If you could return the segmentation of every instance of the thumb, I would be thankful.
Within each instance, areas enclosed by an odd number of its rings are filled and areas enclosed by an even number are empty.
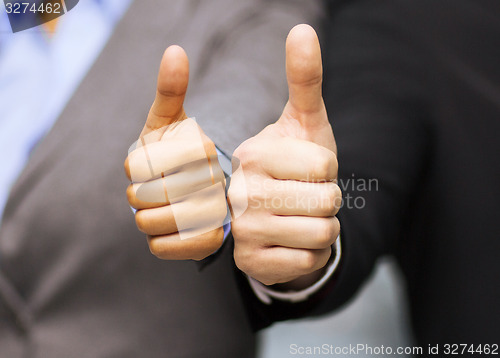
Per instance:
[[[319,41],[315,31],[310,25],[302,24],[294,27],[290,32],[287,38],[286,45],[286,70],[289,92],[289,103],[292,111],[296,113],[299,120],[301,115],[312,114],[320,112],[324,107],[322,96],[322,77],[323,73],[322,68],[321,51]]]
[[[141,134],[141,137],[153,131],[179,120],[187,118],[183,108],[184,99],[186,94],[189,78],[189,63],[188,58],[184,50],[178,46],[174,45],[167,48],[164,54],[161,62],[158,76],[156,96]]]

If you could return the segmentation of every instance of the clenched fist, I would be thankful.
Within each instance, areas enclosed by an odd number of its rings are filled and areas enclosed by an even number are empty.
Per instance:
[[[165,52],[160,66],[156,96],[139,139],[131,148],[125,163],[125,171],[132,182],[126,191],[130,205],[137,210],[135,216],[138,229],[146,233],[151,253],[163,259],[191,259],[200,260],[217,250],[223,242],[223,224],[227,211],[225,192],[225,179],[218,161],[215,145],[203,132],[194,119],[187,117],[183,108],[183,104],[188,85],[189,73],[188,59],[183,49],[177,46],[171,46]]]
[[[279,120],[239,146],[233,155],[240,161],[242,170],[234,174],[229,189],[229,198],[233,212],[244,213],[233,221],[232,230],[235,241],[234,258],[238,267],[248,275],[267,285],[292,281],[289,287],[302,288],[317,279],[331,256],[331,246],[339,235],[340,225],[336,215],[341,203],[341,190],[336,183],[337,171],[336,145],[322,97],[322,66],[320,45],[314,29],[307,25],[299,25],[291,30],[286,43],[286,68],[289,91],[289,99]]]

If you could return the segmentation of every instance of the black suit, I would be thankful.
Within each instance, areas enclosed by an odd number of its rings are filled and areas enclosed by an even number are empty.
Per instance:
[[[406,278],[413,328],[418,343],[426,347],[428,343],[498,344],[500,317],[500,245],[499,210],[500,186],[500,66],[500,1],[380,1],[333,2],[324,47],[326,70],[325,98],[337,141],[341,183],[345,198],[351,197],[350,205],[365,206],[361,209],[343,207],[339,214],[342,230],[343,257],[341,267],[327,288],[306,304],[295,306],[275,303],[269,307],[260,306],[261,318],[257,324],[261,326],[273,321],[308,314],[317,314],[337,308],[350,299],[371,271],[378,257],[388,254],[396,256]],[[372,191],[352,189],[353,178],[356,185],[373,178],[378,180],[378,188],[372,181]],[[363,197],[356,202],[352,202],[352,197]]]

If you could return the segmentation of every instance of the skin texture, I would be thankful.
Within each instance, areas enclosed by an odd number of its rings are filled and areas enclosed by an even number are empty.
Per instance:
[[[226,215],[226,201],[224,191],[225,181],[223,173],[218,162],[215,145],[192,119],[188,119],[183,107],[188,84],[189,72],[188,58],[183,49],[177,46],[171,46],[164,52],[159,71],[156,96],[136,145],[131,150],[124,164],[126,174],[131,183],[127,189],[127,197],[131,206],[138,210],[135,215],[137,227],[146,234],[151,252],[159,258],[177,260],[189,259],[200,260],[210,255],[222,245],[223,239],[222,222]]]
[[[298,25],[291,30],[286,42],[286,67],[289,92],[289,100],[277,122],[266,127],[262,132],[241,144],[233,155],[239,159],[243,170],[238,175],[234,175],[229,190],[229,200],[233,206],[248,200],[248,209],[233,221],[232,230],[235,241],[234,259],[238,267],[248,275],[267,285],[279,284],[284,289],[299,289],[310,285],[319,278],[331,255],[331,246],[339,235],[340,225],[336,217],[341,201],[341,191],[336,182],[338,168],[335,141],[322,97],[322,66],[320,45],[315,31],[309,25]]]

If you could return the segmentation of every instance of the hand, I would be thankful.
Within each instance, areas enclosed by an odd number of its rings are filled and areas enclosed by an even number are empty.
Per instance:
[[[286,68],[289,91],[289,99],[279,120],[239,146],[233,156],[240,161],[242,169],[233,175],[228,195],[233,212],[244,213],[233,221],[232,230],[235,241],[234,258],[237,266],[248,275],[267,285],[289,282],[288,288],[303,288],[318,279],[331,254],[331,246],[339,235],[340,225],[336,217],[341,201],[341,191],[336,183],[337,171],[336,145],[322,97],[322,66],[319,42],[313,29],[307,25],[298,25],[291,30],[286,42]]]
[[[147,234],[148,242],[151,252],[158,257],[164,259],[191,259],[200,260],[217,250],[223,242],[223,221],[226,216],[225,179],[217,158],[216,146],[203,132],[193,119],[187,117],[183,108],[183,104],[188,85],[189,73],[188,59],[183,49],[177,46],[171,46],[164,53],[159,72],[156,97],[150,110],[144,127],[137,142],[133,145],[125,162],[125,171],[132,183],[126,190],[129,204],[137,210],[135,216],[138,229]]]

